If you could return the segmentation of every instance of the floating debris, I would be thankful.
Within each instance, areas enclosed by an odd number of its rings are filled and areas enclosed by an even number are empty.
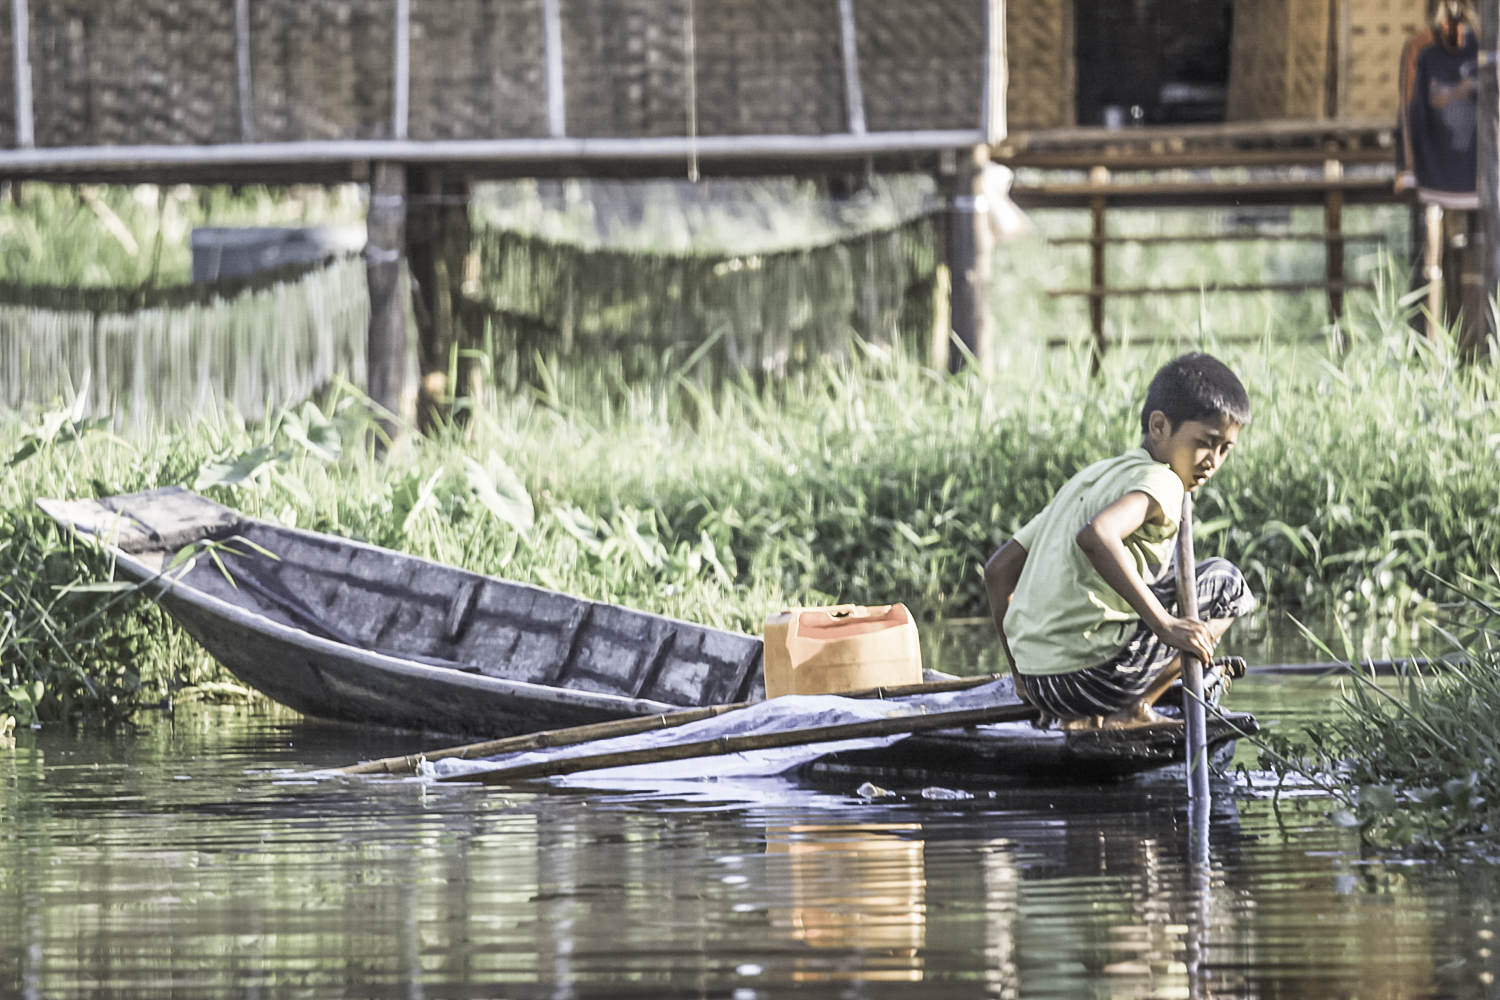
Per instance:
[[[856,795],[866,799],[871,799],[895,796],[894,792],[876,785],[870,782],[866,781],[856,789]]]
[[[959,800],[974,799],[974,794],[965,791],[934,786],[930,786],[921,791],[922,798],[930,800]]]

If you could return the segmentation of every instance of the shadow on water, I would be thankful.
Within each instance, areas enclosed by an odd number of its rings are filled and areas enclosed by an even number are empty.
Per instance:
[[[390,780],[311,781],[303,771],[412,749],[411,737],[301,719],[280,709],[191,709],[118,735],[45,727],[0,759],[0,996],[580,997],[609,995],[723,997],[910,995],[1024,997],[1483,997],[1494,874],[1477,866],[1404,865],[1360,857],[1357,841],[1323,821],[1320,807],[1220,796],[1213,823],[1207,931],[1201,934],[1179,783],[1173,780],[1106,786],[972,792],[972,798],[859,799],[849,779],[808,787],[767,778],[752,792],[705,783],[701,794],[592,794],[535,786],[497,790]],[[1326,703],[1330,682],[1252,676],[1234,689],[1235,707]],[[1189,945],[1203,947],[1202,973],[1189,980]]]

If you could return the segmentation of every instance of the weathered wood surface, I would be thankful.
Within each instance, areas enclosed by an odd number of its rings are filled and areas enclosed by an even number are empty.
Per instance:
[[[153,578],[183,543],[214,539],[233,583],[207,557],[171,574],[161,596],[163,606],[209,652],[248,685],[305,714],[419,730],[498,737],[760,698],[761,640],[459,570],[357,542],[248,519],[184,490],[173,488],[97,501],[39,501],[50,516],[115,548],[122,571],[141,580]],[[270,559],[235,539],[244,539],[276,555]]]

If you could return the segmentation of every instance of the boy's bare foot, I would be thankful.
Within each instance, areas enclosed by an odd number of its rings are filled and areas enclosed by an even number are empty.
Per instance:
[[[1168,717],[1156,712],[1149,704],[1142,702],[1120,712],[1104,717],[1099,728],[1121,730],[1135,729],[1158,725],[1182,725],[1182,720]]]

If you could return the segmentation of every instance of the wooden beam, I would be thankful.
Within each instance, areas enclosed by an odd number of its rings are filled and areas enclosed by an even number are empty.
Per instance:
[[[1349,290],[1370,290],[1374,288],[1373,282],[1364,281],[1305,281],[1210,285],[1125,287],[1096,286],[1085,288],[1048,289],[1046,294],[1051,297],[1079,297],[1100,298],[1194,295],[1204,293],[1259,293],[1266,292],[1283,293],[1328,292],[1333,288],[1342,293]],[[1131,338],[1137,343],[1142,338]]]
[[[843,67],[846,91],[848,126],[850,134],[861,135],[867,132],[857,42],[857,28],[855,20],[854,0],[839,0],[839,10]]]
[[[410,74],[410,0],[395,0],[395,32],[392,107],[392,137],[398,141],[407,139],[409,126]]]
[[[371,400],[387,412],[380,422],[388,438],[394,440],[400,432],[401,418],[409,415],[412,397],[408,381],[411,344],[407,318],[409,290],[404,265],[406,218],[406,166],[381,160],[373,164],[367,220],[368,240],[365,252],[370,303],[370,313],[367,344],[367,392]]]
[[[254,141],[254,115],[252,81],[251,26],[249,4],[251,0],[235,0],[235,21],[236,75],[241,141],[248,143]]]
[[[27,0],[12,0],[12,20],[15,111],[15,132],[16,146],[21,149],[32,149],[35,145],[34,112],[29,36],[29,12]]]
[[[921,131],[869,132],[864,134],[700,136],[694,144],[688,137],[509,139],[420,141],[342,140],[277,143],[57,147],[42,149],[0,150],[0,175],[86,169],[116,170],[203,166],[249,166],[342,163],[384,160],[403,162],[545,165],[560,162],[675,161],[679,167],[695,147],[703,160],[778,159],[812,162],[888,155],[933,154],[983,142],[979,130],[925,130]]]
[[[560,0],[543,0],[542,6],[546,81],[548,133],[554,140],[567,136],[565,76]]]

